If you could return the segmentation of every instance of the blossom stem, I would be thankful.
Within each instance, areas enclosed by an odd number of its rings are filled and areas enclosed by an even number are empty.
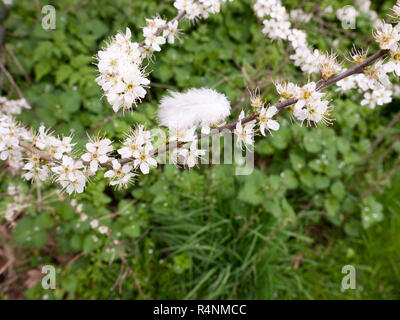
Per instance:
[[[375,53],[366,59],[362,62],[343,72],[325,81],[321,80],[315,90],[320,91],[327,88],[341,80],[350,76],[356,74],[362,73],[365,68],[380,58],[386,55],[390,50],[380,50]],[[218,132],[212,132],[209,134],[197,134],[198,141],[199,140],[220,132],[226,129],[231,130],[235,129],[238,120],[230,123],[223,126],[217,128]],[[280,102],[274,105],[279,111],[287,107],[296,103],[298,99],[292,98],[285,101]],[[153,151],[153,154],[159,154],[165,152],[170,148],[181,146],[185,144],[174,143],[172,147],[167,143],[166,145]],[[241,120],[241,123],[244,124],[249,122],[255,120],[259,113],[255,112]]]
[[[341,80],[355,74],[363,73],[364,69],[380,58],[385,56],[390,50],[379,50],[362,62],[343,72],[325,81],[322,80],[318,83],[316,91],[320,91],[327,88]],[[31,152],[34,152],[39,155],[41,159],[50,162],[60,162],[52,158],[48,153],[38,150],[28,143],[21,140],[20,145]],[[198,133],[197,137],[198,140],[217,134],[224,130],[234,130],[238,121],[235,121],[219,127],[207,134]],[[167,142],[165,145],[152,151],[152,155],[162,154],[166,152],[170,149],[183,146],[187,144],[186,142]],[[274,105],[278,110],[281,110],[296,103],[298,99],[292,98],[285,101],[279,102]],[[244,124],[256,119],[258,112],[254,112],[254,113],[242,119],[240,123]],[[126,158],[118,160],[121,165],[134,161],[130,158]],[[185,12],[181,11],[172,21],[184,18]],[[112,168],[112,162],[109,161],[99,165],[102,167]],[[157,31],[162,32],[162,27]],[[85,165],[89,164],[83,161]]]

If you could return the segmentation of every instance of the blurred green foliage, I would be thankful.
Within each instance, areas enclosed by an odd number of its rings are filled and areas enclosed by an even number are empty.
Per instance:
[[[331,89],[328,94],[335,106],[332,117],[336,119],[332,127],[305,128],[295,124],[287,113],[280,116],[281,129],[272,136],[256,139],[256,170],[249,176],[235,176],[234,165],[203,166],[195,170],[181,171],[168,165],[141,176],[128,190],[116,191],[105,184],[100,171],[84,194],[75,196],[86,214],[95,219],[119,213],[101,221],[112,230],[112,239],[120,241],[125,261],[121,260],[110,239],[93,231],[86,220],[82,222],[66,200],[51,203],[49,209],[29,207],[17,222],[10,245],[24,248],[17,270],[23,280],[26,271],[47,264],[57,265],[57,290],[44,291],[39,284],[28,290],[18,289],[27,299],[103,299],[184,298],[189,299],[256,298],[260,299],[399,298],[399,274],[400,176],[394,166],[400,151],[398,123],[386,128],[399,109],[398,99],[389,105],[373,110],[358,105],[361,97],[357,92],[343,97]],[[94,128],[97,133],[118,141],[136,123],[144,123],[149,129],[157,126],[157,103],[169,88],[176,90],[204,86],[213,87],[230,97],[235,118],[240,108],[249,108],[247,87],[259,86],[266,101],[272,104],[278,99],[271,81],[279,78],[303,84],[308,80],[289,61],[286,43],[266,40],[261,33],[261,24],[252,12],[250,0],[237,0],[224,6],[222,12],[201,23],[183,22],[182,42],[165,48],[148,67],[154,84],[144,102],[133,112],[116,117],[95,82],[96,70],[93,57],[106,39],[129,26],[140,41],[145,18],[157,14],[170,19],[176,14],[171,1],[101,0],[83,2],[74,0],[46,1],[57,8],[57,25],[54,31],[45,31],[41,26],[41,16],[33,0],[17,0],[6,23],[7,34],[6,41],[23,67],[23,73],[8,55],[6,65],[33,108],[21,116],[22,121],[36,129],[42,122],[60,134],[72,134],[79,147],[87,142],[85,133]],[[307,32],[310,43],[322,50],[331,50],[336,39],[340,41],[335,49],[342,59],[353,44],[376,50],[371,38],[372,22],[362,14],[357,21],[357,29],[337,32],[341,24],[332,16],[296,26]],[[355,265],[357,272],[357,290],[340,291],[342,265]],[[27,193],[31,186],[19,178],[5,174],[0,177],[0,190],[4,195],[9,184],[20,184]],[[352,2],[323,0],[317,4],[321,10],[329,5],[337,9]],[[383,17],[393,1],[375,1],[372,5]],[[284,1],[289,10],[297,8],[303,1]],[[42,186],[42,194],[49,194],[55,187],[49,183]],[[311,1],[302,8],[309,13],[318,7]],[[0,210],[14,199],[4,196],[0,201]],[[121,284],[117,280],[127,270],[132,270]],[[25,79],[24,72],[33,80],[30,85]],[[381,135],[383,139],[379,146],[374,143]],[[6,83],[2,93],[10,92]],[[7,291],[2,298],[12,297]]]

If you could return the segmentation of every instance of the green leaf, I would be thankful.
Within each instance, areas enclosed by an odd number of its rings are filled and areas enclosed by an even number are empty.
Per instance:
[[[48,74],[52,69],[50,64],[46,61],[42,61],[35,65],[34,69],[35,71],[35,77],[36,81],[38,81],[44,76]]]
[[[266,155],[270,155],[274,153],[275,149],[269,141],[270,140],[264,139],[261,140],[256,142],[255,146],[255,150],[258,154],[266,156]]]
[[[54,115],[55,108],[47,107],[41,107],[43,108],[38,108],[36,112],[40,118],[40,120],[44,122],[47,127],[53,127],[57,122],[57,120]]]
[[[345,194],[346,193],[345,188],[342,182],[340,181],[336,181],[331,187],[331,191],[334,196],[339,200],[341,200],[344,198]]]
[[[307,168],[302,170],[301,169],[300,175],[299,173],[301,183],[306,186],[310,188],[314,186],[314,176],[312,172],[308,169]]]
[[[36,221],[36,226],[37,226],[43,229],[49,229],[53,227],[54,225],[54,221],[52,216],[48,212],[44,212],[40,214]]]
[[[101,246],[101,242],[100,238],[95,235],[91,234],[89,234],[84,238],[83,247],[83,251],[85,252],[89,252],[94,250],[100,247]]]
[[[305,147],[307,151],[313,153],[319,153],[322,147],[321,140],[317,133],[313,130],[312,131],[308,131],[304,136],[304,138],[303,142]]]
[[[52,204],[52,206],[55,210],[57,215],[58,215],[64,219],[69,220],[77,216],[75,212],[71,206],[67,201],[63,201],[61,202],[56,202]]]
[[[321,159],[315,159],[309,162],[309,167],[315,171],[321,173],[323,173],[325,170],[325,166]]]
[[[92,62],[92,58],[90,56],[84,55],[78,55],[72,59],[71,60],[71,66],[75,68],[75,69],[79,69],[87,65]]]
[[[37,225],[37,221],[30,217],[23,217],[18,223],[16,227],[13,232],[13,236],[15,243],[20,245],[27,246],[32,246],[39,249],[44,246],[47,240],[47,232],[41,228]]]
[[[297,172],[300,172],[305,166],[305,162],[304,158],[293,152],[291,152],[289,156],[290,157],[290,161],[293,169],[294,170]]]
[[[282,219],[283,215],[282,209],[281,206],[279,199],[273,199],[275,200],[270,201],[272,200],[267,201],[265,205],[266,211],[270,213],[272,215],[277,219]]]
[[[181,254],[176,256],[175,255],[173,259],[174,265],[174,269],[176,273],[180,274],[184,272],[186,270],[190,269],[192,264],[191,261],[191,259],[189,255],[185,253],[186,254]]]
[[[364,200],[362,204],[361,203],[362,209],[361,218],[363,227],[366,229],[383,220],[383,212],[382,214],[383,207],[380,203],[376,201],[374,197],[370,196],[365,199]]]
[[[359,236],[360,230],[360,226],[361,228],[360,222],[356,221],[349,221],[351,222],[347,222],[344,226],[344,229],[347,235],[352,236],[350,237],[355,237]]]
[[[100,99],[92,99],[90,100],[84,100],[83,104],[85,108],[97,114],[101,113],[103,111],[104,107]]]
[[[329,185],[330,184],[330,180],[327,176],[321,175],[316,175],[314,179],[315,187],[319,190],[326,189]]]
[[[163,64],[154,70],[154,76],[160,79],[160,81],[164,83],[170,80],[173,76],[174,75],[173,70],[171,66],[167,64]]]
[[[268,180],[264,173],[258,170],[254,170],[252,174],[244,177],[245,182],[243,186],[238,195],[238,199],[244,202],[249,203],[253,205],[257,205],[263,203],[266,199],[265,191],[268,184]]]
[[[298,185],[298,183],[294,173],[291,170],[287,169],[286,169],[280,175],[283,180],[282,183],[287,189],[296,189]]]
[[[293,223],[296,218],[296,215],[294,210],[290,204],[286,199],[287,198],[283,198],[281,202],[281,206],[283,215],[284,217],[290,219]]]
[[[62,65],[57,71],[56,73],[56,77],[55,84],[58,85],[68,79],[71,74],[73,73],[73,69],[68,65]]]
[[[136,223],[134,223],[130,225],[123,228],[123,232],[130,237],[135,239],[135,238],[139,237],[140,233],[140,226]]]
[[[82,250],[83,248],[83,237],[81,235],[75,234],[71,237],[70,241],[70,245],[73,250],[78,251]]]
[[[44,230],[34,230],[32,233],[32,244],[35,248],[39,249],[43,247],[45,244],[47,240],[47,232]]]
[[[59,96],[60,102],[60,104],[62,108],[62,112],[71,113],[76,111],[79,110],[81,102],[81,98],[79,93],[78,92],[73,90],[68,90],[70,91],[64,92]]]
[[[30,244],[32,239],[31,235],[34,227],[34,219],[30,217],[23,217],[23,218],[19,220],[17,226],[14,228],[13,233],[13,237],[16,244],[25,245],[25,246]]]
[[[281,126],[280,130],[276,132],[273,133],[273,137],[271,138],[271,142],[273,146],[274,146],[278,149],[282,150],[286,148],[290,140],[291,134],[289,129],[288,128],[288,127]]]

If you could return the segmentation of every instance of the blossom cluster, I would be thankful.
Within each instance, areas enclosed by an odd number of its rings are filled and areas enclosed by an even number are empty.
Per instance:
[[[6,114],[12,115],[21,114],[22,110],[25,109],[31,109],[30,105],[29,105],[25,99],[14,100],[10,100],[5,97],[0,97],[0,112]]]
[[[301,8],[297,8],[299,9],[292,10],[289,15],[290,15],[290,19],[291,19],[294,21],[303,22],[307,23],[308,22],[312,19],[312,13],[308,13],[304,12]]]
[[[374,37],[382,50],[389,50],[389,59],[386,61],[379,61],[365,69],[363,73],[351,76],[342,80],[337,83],[340,91],[345,92],[351,89],[357,89],[365,95],[360,105],[367,105],[372,109],[379,105],[383,105],[392,101],[392,95],[395,93],[396,87],[392,85],[389,75],[391,73],[398,77],[400,74],[400,48],[399,44],[400,38],[400,22],[394,26],[390,23],[383,21],[378,21],[375,26]],[[351,53],[352,60],[356,63],[360,63],[366,59],[366,54],[362,51],[354,49]],[[392,9],[393,15],[397,21],[400,17],[400,3],[398,2]]]
[[[110,168],[104,173],[104,177],[110,179],[110,185],[119,188],[126,187],[133,179],[139,170],[142,174],[148,174],[151,168],[157,167],[158,163],[154,156],[153,137],[150,132],[140,125],[127,134],[116,153],[120,156],[112,155],[114,148],[110,139],[90,136],[84,152],[80,158],[76,156],[79,150],[75,150],[72,136],[57,136],[41,125],[36,133],[25,128],[15,120],[11,114],[0,113],[0,159],[8,162],[9,166],[14,166],[16,170],[22,170],[24,179],[40,182],[53,179],[69,194],[83,192],[87,183],[97,172],[102,167]],[[197,148],[197,136],[195,132],[200,124],[215,125],[221,123],[230,113],[230,105],[225,96],[210,89],[192,89],[185,95],[176,95],[171,105],[184,107],[188,100],[192,102],[194,97],[202,103],[202,109],[203,113],[195,108],[184,110],[186,115],[193,121],[189,128],[172,130],[168,141],[191,142],[190,145],[177,148],[171,154],[178,155],[179,159],[174,163],[192,168],[198,163],[198,159],[206,152]],[[21,101],[6,101],[2,99],[6,111],[12,113],[19,113],[24,105]],[[175,113],[176,109],[169,109],[167,113]],[[10,104],[14,108],[8,108]]]
[[[360,11],[361,12],[366,15],[374,22],[378,21],[379,19],[377,12],[371,9],[371,1],[369,0],[356,0],[355,2]]]
[[[363,73],[350,76],[337,82],[338,88],[337,90],[344,93],[352,89],[357,89],[365,95],[359,104],[364,105],[368,105],[372,110],[377,105],[383,105],[392,101],[392,93],[393,95],[392,85],[389,79],[388,72],[388,66],[381,61],[379,61],[368,67]],[[357,53],[352,55],[355,62],[364,60],[366,56],[361,53]]]
[[[19,141],[29,135],[28,131],[20,126],[13,117],[13,115],[21,114],[22,110],[31,108],[25,99],[15,100],[10,100],[4,97],[0,97],[0,160],[8,160],[10,167],[14,170],[19,170],[23,165],[23,151],[19,145]]]
[[[236,143],[238,147],[244,147],[248,148],[254,144],[254,137],[259,131],[264,137],[266,134],[266,130],[271,134],[271,130],[275,131],[279,130],[280,126],[278,121],[274,120],[273,117],[277,114],[279,110],[274,106],[265,106],[265,105],[258,90],[251,95],[251,106],[253,107],[256,116],[254,120],[244,122],[245,118],[246,118],[244,110],[241,110],[235,127],[233,131],[236,137]],[[256,125],[258,125],[258,130],[256,129]]]
[[[139,169],[144,174],[148,174],[151,167],[157,167],[157,162],[154,157],[153,159],[152,152],[154,148],[152,142],[152,136],[149,131],[145,130],[143,126],[140,125],[128,134],[123,143],[123,147],[117,150],[120,155],[122,159],[132,159],[134,167]]]
[[[357,89],[365,95],[360,105],[367,105],[371,108],[391,102],[394,89],[389,79],[389,73],[394,72],[397,76],[400,75],[400,52],[398,45],[400,28],[398,23],[395,27],[383,21],[377,21],[377,14],[370,9],[370,1],[356,1],[361,12],[368,15],[375,23],[374,37],[379,44],[381,49],[390,50],[390,60],[386,63],[379,61],[367,68],[363,73],[347,77],[337,83],[338,91],[345,92],[351,89]],[[306,32],[292,28],[289,19],[296,20],[297,16],[306,16],[300,13],[300,9],[296,9],[294,14],[288,14],[279,0],[257,0],[253,8],[259,18],[270,17],[263,21],[264,26],[263,33],[273,40],[278,39],[286,40],[290,42],[295,52],[290,57],[301,70],[309,74],[320,72],[323,80],[326,80],[338,73],[344,71],[335,54],[324,54],[318,50],[314,50],[308,45]],[[354,7],[349,6],[339,9],[336,13],[339,20],[349,22],[356,19],[359,13]],[[362,63],[366,58],[366,52],[354,48],[350,54],[352,63]],[[396,4],[392,9],[393,15],[397,20],[400,16],[400,5]],[[318,108],[312,108],[312,110],[328,111],[330,109],[325,102],[318,104]],[[311,120],[310,115],[294,112],[295,118]],[[322,113],[318,112],[319,116],[312,118],[317,119],[321,118]],[[293,92],[291,96],[296,96]]]
[[[108,139],[90,138],[86,146],[86,151],[79,160],[76,156],[76,152],[71,136],[58,137],[41,125],[36,133],[23,127],[14,119],[13,114],[19,114],[22,108],[29,108],[24,100],[13,101],[1,97],[0,122],[0,159],[8,162],[9,167],[16,172],[22,170],[24,179],[40,182],[53,178],[69,194],[75,192],[79,193],[83,192],[89,178],[95,174],[100,166],[104,166],[109,163],[115,170],[115,175],[106,172],[105,176],[111,179],[110,185],[126,186],[134,175],[131,170],[138,168],[145,174],[149,173],[149,165],[153,167],[157,166],[155,160],[148,155],[152,147],[149,132],[140,127],[123,142],[125,146],[131,146],[132,137],[137,136],[136,152],[131,154],[123,148],[118,150],[122,157],[133,156],[133,166],[125,165],[122,170],[123,174],[118,173],[115,162],[120,163],[109,155],[113,150],[112,141]],[[28,151],[23,143],[28,143],[30,147]]]
[[[23,109],[29,109],[30,107],[25,100],[9,100],[4,97],[0,97],[0,160],[4,161],[8,160],[10,168],[17,172],[23,165],[23,150],[20,146],[20,141],[29,135],[28,131],[20,126],[14,118],[13,115],[20,114]]]
[[[114,150],[111,140],[106,138],[89,138],[85,152],[80,159],[75,156],[76,152],[73,149],[72,137],[64,137],[60,138],[53,135],[46,130],[42,125],[36,135],[27,135],[23,139],[31,144],[34,149],[43,152],[51,157],[50,159],[45,159],[35,152],[31,152],[25,164],[22,169],[26,171],[24,177],[28,180],[44,181],[51,177],[62,186],[65,191],[69,194],[74,192],[79,193],[83,192],[87,182],[92,176],[94,176],[100,167],[107,167],[112,168],[105,173],[104,177],[110,179],[110,185],[119,187],[126,187],[136,174],[132,171],[139,168],[145,174],[149,174],[149,165],[156,168],[157,162],[149,154],[151,143],[147,141],[143,143],[138,141],[145,137],[149,138],[149,132],[144,130],[142,126],[130,134],[123,143],[124,147],[117,150],[122,159],[128,157],[133,156],[132,160],[122,166],[118,159],[109,154]],[[137,138],[135,146],[135,152],[133,152],[133,137]]]
[[[167,42],[173,44],[180,31],[178,28],[179,21],[178,16],[168,22],[158,16],[151,19],[146,19],[146,25],[143,29],[144,42],[133,42],[131,30],[128,27],[124,33],[120,32],[114,37],[111,40],[104,49],[100,50],[97,55],[97,66],[100,74],[95,81],[102,87],[108,102],[112,105],[114,112],[118,112],[122,108],[123,111],[130,110],[139,103],[147,94],[146,88],[150,85],[150,81],[146,72],[143,61],[146,59],[151,60],[154,53],[161,51],[161,46]],[[219,12],[221,4],[227,0],[176,0],[173,5],[180,11],[181,15],[191,20],[199,18],[206,18],[211,14]]]
[[[98,68],[100,75],[96,80],[99,85],[103,88],[108,101],[112,106],[115,113],[121,108],[125,110],[131,109],[133,104],[135,104],[141,99],[145,97],[146,93],[145,86],[149,86],[150,82],[147,78],[141,63],[142,63],[143,54],[139,47],[138,43],[131,42],[131,32],[128,27],[125,34],[119,33],[114,37],[109,45],[105,49],[98,52]]]
[[[257,16],[263,20],[264,27],[262,31],[267,37],[273,40],[279,39],[289,41],[295,52],[289,57],[294,61],[295,65],[300,67],[302,71],[309,74],[321,72],[324,77],[328,75],[330,76],[342,70],[337,62],[335,55],[322,54],[319,50],[310,48],[307,41],[307,36],[305,32],[296,28],[292,28],[290,20],[299,21],[309,21],[309,16],[300,9],[293,10],[289,15],[280,0],[257,0],[254,5],[254,10]]]
[[[228,0],[197,0],[199,1],[191,0],[176,0],[174,3],[174,7],[180,11],[185,11],[188,19],[191,20],[195,20],[199,18],[208,18],[210,14],[220,13],[221,4]],[[230,0],[228,1],[234,1]]]
[[[312,123],[316,124],[321,121],[326,124],[330,124],[329,113],[332,108],[327,100],[323,100],[324,93],[318,91],[316,82],[310,82],[301,87],[295,84],[288,82],[275,82],[275,87],[281,98],[280,101],[285,101],[292,98],[297,101],[290,110],[293,116],[302,123],[306,122],[308,126]]]
[[[371,9],[371,0],[355,0],[354,2],[355,6],[349,5],[339,8],[336,12],[336,16],[343,24],[343,26],[352,28],[356,26],[356,18],[362,13],[370,18],[373,22],[377,22],[379,19],[377,12]],[[323,14],[333,14],[334,10],[331,4],[323,10]]]

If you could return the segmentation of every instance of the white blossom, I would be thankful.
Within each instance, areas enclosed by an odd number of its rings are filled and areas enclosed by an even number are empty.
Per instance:
[[[254,144],[254,132],[255,120],[251,121],[244,124],[242,124],[242,121],[245,117],[244,111],[241,111],[240,115],[239,116],[238,121],[234,130],[234,134],[236,135],[237,141],[237,145],[240,147],[244,146],[247,147]]]
[[[69,195],[73,192],[82,193],[86,184],[86,176],[83,171],[84,167],[81,161],[76,161],[70,157],[64,155],[62,158],[62,163],[58,166],[52,167],[51,170],[57,175],[56,179],[66,191]]]
[[[141,149],[147,145],[152,148],[151,142],[152,138],[150,131],[146,131],[142,125],[138,125],[137,127],[128,134],[123,142],[123,147],[116,151],[121,155],[122,158],[129,158],[134,157],[137,151]]]
[[[134,168],[131,165],[127,164],[122,165],[115,158],[112,162],[112,169],[108,171],[104,174],[104,177],[107,178],[111,179],[110,185],[115,186],[119,189],[123,187],[126,187],[131,181],[135,175],[131,170]]]
[[[107,226],[100,226],[98,229],[98,231],[101,233],[99,234],[104,234],[108,233],[109,230]]]
[[[111,145],[111,140],[107,139],[95,139],[90,142],[86,144],[86,149],[88,152],[82,155],[82,160],[90,163],[90,172],[95,173],[98,169],[99,164],[103,164],[109,160],[109,158],[107,154],[113,150],[113,148]]]
[[[190,142],[196,139],[195,130],[196,132],[196,127],[191,127],[193,128],[185,128],[181,129],[177,128],[171,128],[170,133],[169,141],[184,142]]]
[[[167,29],[164,30],[163,35],[164,38],[167,38],[169,44],[174,44],[175,40],[175,39],[179,33],[178,25],[178,21],[173,21],[175,22],[169,22],[168,25]]]
[[[90,223],[91,228],[96,229],[99,225],[99,221],[97,219],[93,219]]]
[[[398,27],[394,27],[390,24],[386,23],[382,21],[378,25],[374,33],[374,37],[375,39],[379,44],[381,49],[389,49],[394,51],[397,50],[398,46],[398,42],[400,39],[400,34],[398,31]]]
[[[356,88],[357,84],[356,83],[356,79],[354,75],[347,77],[337,82],[336,85],[339,87],[338,90],[345,92],[350,90]]]
[[[147,78],[141,65],[142,61],[142,54],[137,43],[131,42],[131,32],[128,27],[125,34],[119,33],[114,37],[108,47],[98,52],[97,56],[100,75],[96,80],[99,85],[103,88],[108,101],[112,106],[116,113],[121,107],[125,110],[131,109],[134,104],[136,105],[146,95],[146,91],[144,88],[151,83]]]
[[[278,111],[278,109],[274,106],[272,106],[268,108],[262,108],[258,117],[261,135],[265,136],[265,130],[266,128],[269,132],[271,130],[275,131],[279,130],[280,125],[277,121],[272,119],[272,118]]]
[[[145,145],[147,146],[141,148],[137,150],[132,154],[135,159],[133,163],[134,163],[135,168],[140,168],[141,172],[144,174],[148,174],[150,169],[150,167],[157,167],[157,161],[152,156],[150,152],[154,149],[149,145]]]
[[[187,165],[189,168],[193,168],[197,163],[198,162],[198,158],[204,155],[205,155],[205,150],[198,149],[197,145],[199,141],[195,140],[191,143],[191,144],[189,148],[184,148],[180,149],[179,155],[182,156],[183,160],[183,164]]]

